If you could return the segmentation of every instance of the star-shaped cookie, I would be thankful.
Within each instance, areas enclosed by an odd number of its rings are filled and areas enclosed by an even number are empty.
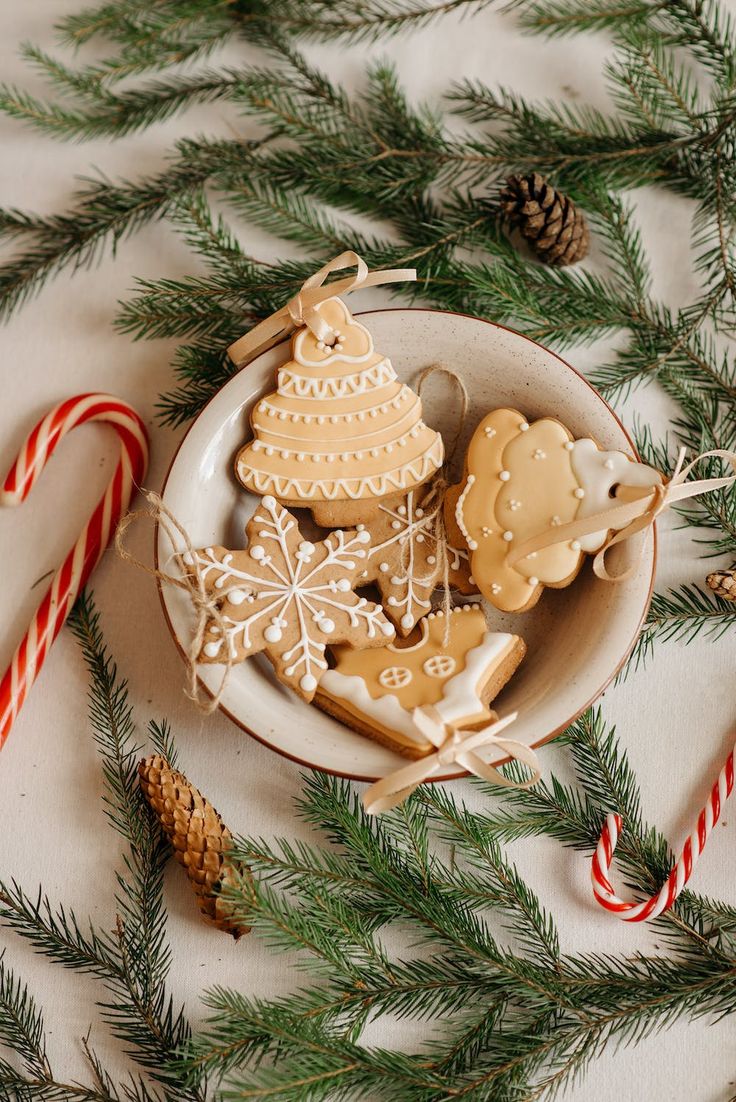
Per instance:
[[[188,571],[197,573],[208,591],[216,595],[218,616],[209,618],[199,661],[210,663],[238,662],[263,650],[281,681],[293,688],[305,701],[310,701],[327,666],[324,653],[327,643],[345,643],[357,648],[382,647],[395,633],[380,607],[353,592],[365,562],[370,538],[366,531],[334,531],[323,541],[315,544],[303,538],[295,518],[271,496],[265,496],[246,526],[248,549],[231,551],[221,547],[208,547],[182,557]]]

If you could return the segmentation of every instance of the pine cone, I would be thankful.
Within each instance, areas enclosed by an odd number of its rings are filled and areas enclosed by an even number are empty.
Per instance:
[[[501,209],[512,228],[518,228],[542,262],[556,266],[572,264],[581,259],[587,254],[589,245],[589,232],[587,222],[583,214],[567,196],[553,187],[538,172],[523,177],[514,175],[508,178],[500,196]]]
[[[172,768],[163,756],[154,754],[140,762],[138,768],[140,783],[146,799],[156,815],[173,848],[176,859],[185,868],[198,899],[200,910],[206,921],[237,938],[251,930],[234,920],[232,908],[221,895],[224,885],[236,883],[247,870],[228,859],[226,852],[233,837],[217,812],[195,786],[190,783],[184,774]]]
[[[729,570],[717,571],[709,574],[706,579],[707,584],[716,595],[728,601],[736,602],[736,567]]]

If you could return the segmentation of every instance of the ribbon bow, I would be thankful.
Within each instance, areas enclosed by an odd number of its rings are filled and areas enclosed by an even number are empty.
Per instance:
[[[416,280],[416,269],[390,269],[371,272],[363,259],[352,250],[347,250],[331,260],[304,281],[299,291],[286,305],[257,325],[228,348],[228,356],[239,369],[299,328],[307,326],[318,341],[330,337],[330,329],[315,307],[334,296],[345,294],[362,287]],[[357,268],[356,273],[325,285],[325,280],[333,272],[354,266]]]
[[[436,752],[397,770],[371,785],[362,798],[367,814],[378,814],[399,805],[421,784],[428,780],[443,768],[457,765],[480,778],[505,787],[528,788],[540,779],[541,773],[537,756],[531,748],[515,740],[499,738],[498,734],[517,718],[517,713],[513,713],[479,731],[463,731],[445,720],[433,705],[414,709],[412,716],[415,726],[437,748]],[[532,777],[525,781],[516,782],[503,775],[499,770],[483,761],[474,751],[485,746],[497,746],[512,758],[525,764],[532,770]]]
[[[685,449],[681,448],[673,474],[668,481],[656,484],[645,491],[641,497],[546,531],[521,542],[507,555],[506,562],[511,567],[533,553],[548,547],[600,531],[613,530],[613,534],[608,538],[593,560],[593,571],[598,578],[608,581],[618,581],[626,579],[635,571],[638,559],[622,573],[610,574],[605,563],[606,555],[611,548],[650,527],[661,513],[678,502],[733,485],[736,481],[736,452],[720,449],[704,452],[685,466]],[[720,458],[731,464],[735,474],[721,477],[687,481],[689,475],[698,463],[709,458]]]

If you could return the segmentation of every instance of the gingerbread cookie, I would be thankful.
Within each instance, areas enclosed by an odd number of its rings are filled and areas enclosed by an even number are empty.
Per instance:
[[[437,513],[442,507],[440,501],[430,500],[431,489],[423,487],[397,501],[381,502],[376,516],[367,527],[371,538],[365,568],[361,578],[367,581],[375,581],[381,594],[385,612],[402,636],[408,635],[421,617],[431,610],[431,594],[443,580],[443,556],[438,546]],[[476,593],[477,589],[469,570],[469,552],[464,548],[458,548],[445,544],[450,586],[464,594]]]
[[[602,531],[544,548],[509,566],[506,559],[512,546],[555,527],[602,512],[611,506],[612,498],[622,500],[649,493],[654,485],[662,480],[659,472],[618,451],[601,451],[592,439],[575,440],[563,424],[550,417],[529,424],[516,409],[498,409],[486,415],[475,432],[468,448],[463,483],[449,491],[445,499],[446,523],[450,539],[463,540],[471,552],[471,568],[479,589],[496,608],[505,611],[522,611],[534,606],[545,586],[562,588],[576,577],[586,553],[596,553],[603,545],[610,533]]]
[[[322,676],[314,703],[351,728],[408,757],[417,759],[436,749],[418,730],[412,720],[413,709],[433,704],[444,721],[463,727],[482,726],[493,717],[488,706],[517,668],[527,649],[521,637],[489,631],[480,605],[466,605],[453,609],[446,634],[447,622],[442,611],[431,613],[421,620],[415,638],[395,643],[359,655],[345,646],[332,649],[337,665]]]
[[[324,651],[328,642],[341,642],[353,647],[381,647],[395,632],[379,606],[352,592],[365,558],[369,537],[366,531],[335,531],[317,545],[302,538],[296,519],[271,496],[265,496],[246,526],[248,549],[232,551],[213,546],[182,556],[186,568],[195,568],[208,591],[217,595],[219,616],[211,618],[206,629],[199,661],[213,663],[236,662],[264,650],[281,681],[293,688],[305,701],[310,701],[327,667]]]
[[[315,308],[329,327],[330,338],[319,342],[308,328],[301,328],[292,339],[292,359],[278,370],[277,389],[258,402],[250,415],[254,439],[237,454],[236,475],[245,488],[257,494],[270,494],[286,505],[310,508],[317,522],[329,528],[368,519],[376,510],[381,499],[401,495],[427,481],[439,468],[443,459],[442,438],[421,420],[421,400],[411,388],[399,382],[389,359],[376,351],[369,331],[354,319],[341,299],[331,298]]]

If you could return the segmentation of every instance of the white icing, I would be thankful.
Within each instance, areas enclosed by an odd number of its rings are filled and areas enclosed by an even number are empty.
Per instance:
[[[270,493],[280,499],[288,501],[296,499],[308,500],[318,497],[323,500],[360,499],[364,497],[383,497],[394,491],[406,490],[424,482],[441,464],[443,456],[443,444],[439,435],[429,450],[413,460],[388,473],[336,479],[301,479],[291,476],[280,476],[257,468],[249,463],[239,465],[239,475],[242,482],[260,494]]]
[[[384,359],[360,372],[343,376],[331,376],[326,378],[300,375],[285,367],[280,368],[277,375],[277,387],[279,395],[322,400],[356,396],[395,381],[397,377],[389,359]]]
[[[381,671],[378,678],[379,682],[383,687],[390,688],[402,688],[409,684],[413,678],[413,674],[407,667],[399,666],[391,666]]]
[[[477,542],[473,539],[468,530],[465,521],[463,512],[464,502],[466,497],[475,481],[475,476],[471,474],[467,476],[466,484],[457,500],[455,510],[455,516],[457,524],[470,550],[476,550],[478,546]]]
[[[449,677],[454,671],[457,664],[454,658],[449,655],[442,654],[432,656],[423,663],[423,670],[429,677],[440,679]]]
[[[607,510],[615,503],[610,495],[611,490],[618,485],[647,488],[661,482],[661,474],[653,468],[634,461],[624,453],[617,451],[605,452],[599,450],[593,440],[581,439],[574,442],[570,455],[572,470],[583,492],[581,503],[576,514],[576,520]],[[600,549],[606,539],[607,530],[580,537],[581,550],[592,553]]]

